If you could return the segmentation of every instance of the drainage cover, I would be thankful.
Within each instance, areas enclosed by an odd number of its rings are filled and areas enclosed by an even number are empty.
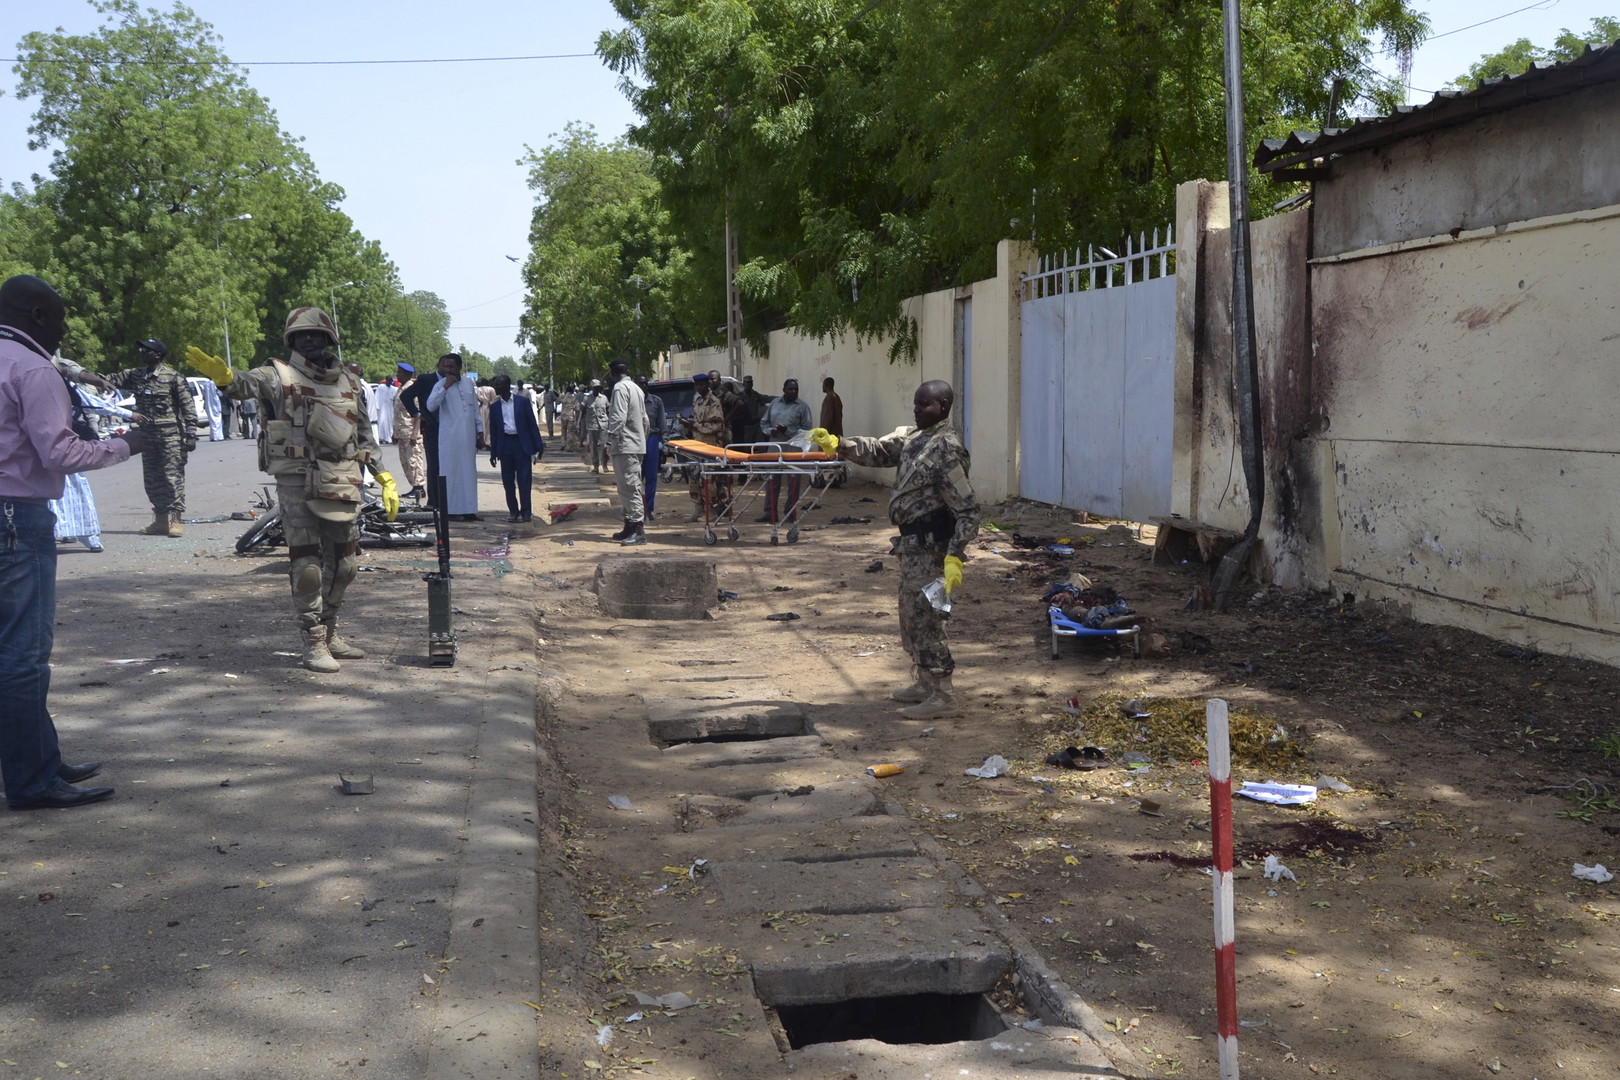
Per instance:
[[[896,1045],[939,1044],[987,1039],[1006,1031],[1008,1026],[983,994],[958,994],[922,993],[893,997],[857,999],[821,1004],[777,1006],[776,1013],[792,1050],[815,1044],[870,1039]]]

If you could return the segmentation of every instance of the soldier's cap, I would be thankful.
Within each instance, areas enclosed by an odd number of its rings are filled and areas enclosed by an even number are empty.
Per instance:
[[[693,376],[693,382],[706,382],[710,381],[710,377],[707,373],[699,372]]]
[[[599,379],[591,379],[589,385],[592,387],[600,387],[601,383]]]
[[[397,369],[415,374],[415,367],[409,363],[401,362],[397,364]]]
[[[458,363],[462,361],[462,355],[456,352],[449,352],[439,357],[440,361],[447,359],[455,359]]]
[[[155,339],[149,339],[138,342],[138,348],[151,351],[161,357],[166,356],[168,351],[167,347],[161,340]]]

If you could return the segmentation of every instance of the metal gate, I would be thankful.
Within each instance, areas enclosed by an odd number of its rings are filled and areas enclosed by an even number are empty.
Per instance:
[[[1100,249],[1042,257],[1036,271],[1023,275],[1021,301],[1021,408],[1019,484],[1022,497],[1101,515],[1139,521],[1168,514],[1171,488],[1175,314],[1174,243],[1168,227],[1161,242],[1159,232],[1137,237],[1122,256]]]

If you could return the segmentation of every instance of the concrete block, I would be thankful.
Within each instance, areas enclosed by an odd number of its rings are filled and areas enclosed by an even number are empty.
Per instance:
[[[831,750],[820,736],[808,735],[755,741],[714,743],[684,743],[671,746],[662,752],[665,761],[691,769],[723,768],[756,764],[771,764],[828,759]]]
[[[691,740],[724,736],[745,736],[768,739],[804,736],[810,732],[808,717],[803,706],[793,702],[771,701],[720,701],[710,702],[680,702],[677,706],[667,707],[655,702],[649,702],[648,732],[655,741],[667,744]]]
[[[702,619],[717,602],[718,586],[714,560],[698,558],[681,558],[660,555],[653,557],[620,556],[606,559],[597,567],[596,586],[602,610],[613,617],[666,620]]]
[[[934,863],[924,857],[882,857],[810,862],[776,861],[747,861],[721,862],[711,868],[710,876],[727,907],[740,911],[798,911],[826,914],[847,914],[900,911],[908,908],[945,907],[957,899],[948,882],[941,878]]]

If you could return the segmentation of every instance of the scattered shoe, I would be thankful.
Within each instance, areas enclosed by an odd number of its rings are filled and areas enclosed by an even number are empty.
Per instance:
[[[90,552],[99,553],[104,550],[102,543],[97,537],[79,537],[80,541]]]
[[[104,787],[83,788],[59,780],[44,795],[26,802],[8,804],[11,810],[20,811],[42,809],[68,808],[97,802],[107,798],[114,794],[114,787]]]
[[[103,767],[103,762],[96,761],[82,763],[78,765],[69,765],[64,763],[58,770],[57,778],[69,784],[78,784],[97,775]]]
[[[506,523],[521,523],[529,519],[523,515],[513,514],[508,516],[504,519]]]

